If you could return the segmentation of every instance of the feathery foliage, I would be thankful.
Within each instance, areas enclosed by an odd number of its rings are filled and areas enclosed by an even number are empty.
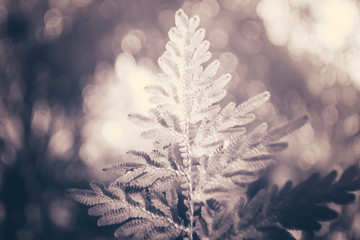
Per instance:
[[[288,181],[280,190],[275,186],[265,189],[258,185],[253,189],[256,193],[248,194],[249,200],[247,203],[241,204],[237,210],[238,217],[234,227],[234,235],[241,239],[281,239],[288,240],[295,239],[285,229],[300,230],[307,232],[308,236],[313,236],[315,231],[319,230],[321,226],[320,222],[332,220],[338,217],[338,213],[327,205],[328,203],[343,204],[348,204],[355,201],[355,196],[354,191],[360,190],[360,179],[359,168],[354,165],[347,168],[342,174],[340,178],[336,181],[337,173],[333,171],[321,179],[319,173],[315,173],[306,180],[293,188],[292,182]],[[251,225],[251,231],[248,230]]]
[[[270,99],[270,92],[261,93],[238,105],[232,102],[221,108],[218,102],[226,96],[226,86],[231,78],[230,74],[218,74],[220,62],[216,60],[203,67],[211,57],[208,41],[204,40],[206,30],[198,28],[200,19],[196,16],[189,18],[181,9],[176,12],[175,19],[176,27],[171,28],[169,32],[170,41],[166,44],[166,50],[157,62],[164,73],[158,75],[158,84],[148,86],[144,89],[152,95],[150,101],[156,104],[155,108],[150,110],[148,115],[136,114],[129,114],[129,119],[144,130],[141,137],[153,140],[153,151],[149,153],[138,151],[129,151],[126,158],[117,164],[103,168],[105,172],[113,173],[117,178],[108,185],[94,181],[90,183],[91,190],[69,189],[68,194],[75,200],[91,207],[88,214],[99,217],[98,226],[118,224],[119,228],[115,232],[115,238],[125,237],[136,239],[173,239],[177,238],[226,239],[292,239],[286,228],[313,231],[319,229],[318,220],[328,220],[337,217],[336,213],[322,204],[329,201],[342,204],[348,201],[336,199],[337,193],[349,201],[354,197],[349,191],[356,190],[357,176],[351,167],[351,177],[344,176],[334,184],[334,172],[322,179],[312,177],[309,181],[292,188],[287,183],[281,191],[260,189],[254,187],[267,168],[274,163],[276,153],[286,149],[287,143],[277,141],[304,125],[307,121],[307,116],[300,117],[274,130],[268,130],[268,125],[263,122],[249,132],[247,125],[255,120],[254,110]],[[329,188],[321,192],[315,192],[317,188]],[[307,214],[300,220],[296,220],[299,214]]]

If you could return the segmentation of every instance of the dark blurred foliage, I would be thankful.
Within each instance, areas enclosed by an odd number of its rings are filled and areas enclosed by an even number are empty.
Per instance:
[[[223,71],[230,72],[233,76],[226,101],[240,102],[266,89],[272,93],[271,102],[259,111],[258,117],[274,126],[305,113],[310,114],[311,122],[290,139],[290,149],[279,157],[279,166],[274,170],[273,181],[281,185],[289,179],[298,183],[315,171],[330,172],[333,168],[341,173],[349,164],[358,164],[360,153],[359,87],[348,69],[322,60],[319,54],[304,51],[303,58],[293,56],[289,46],[275,41],[273,36],[268,39],[271,22],[261,11],[259,4],[267,1],[247,1],[225,0],[218,1],[112,0],[0,0],[0,235],[0,239],[12,240],[55,239],[111,239],[114,227],[96,227],[95,219],[87,215],[85,208],[64,197],[64,190],[70,187],[85,188],[90,178],[94,178],[98,173],[96,166],[102,166],[112,155],[116,160],[130,141],[134,145],[140,140],[135,136],[124,136],[120,142],[117,135],[108,134],[118,125],[106,122],[114,112],[126,117],[129,111],[138,110],[135,97],[123,90],[125,85],[120,85],[121,92],[113,94],[119,99],[108,99],[108,93],[115,89],[113,79],[126,77],[131,68],[121,64],[124,59],[153,73],[158,72],[156,59],[164,52],[168,29],[174,25],[174,12],[181,7],[189,14],[200,14],[202,28],[205,27],[214,57],[220,59]],[[358,202],[341,209],[336,209],[340,214],[339,220],[323,226],[318,235],[319,239],[354,239],[360,236],[360,216]],[[110,148],[103,135],[108,140],[120,144]],[[116,71],[115,67],[117,63],[126,69]],[[120,154],[110,152],[121,149]]]

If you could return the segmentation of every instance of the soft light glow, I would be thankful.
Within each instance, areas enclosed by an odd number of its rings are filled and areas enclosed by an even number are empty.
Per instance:
[[[64,200],[55,200],[51,202],[49,209],[50,217],[57,227],[59,227],[63,229],[70,229],[74,223],[74,218],[72,212],[72,206],[68,201]]]
[[[286,166],[282,165],[278,166],[277,166],[273,173],[272,179],[272,183],[277,185],[280,187],[281,187],[289,180],[294,180],[290,177],[292,176],[290,169]]]
[[[263,0],[258,4],[257,9],[258,14],[266,21],[270,22],[272,24],[267,25],[267,33],[269,38],[274,44],[279,45],[283,45],[287,42],[289,37],[288,35],[289,29],[288,30],[289,25],[286,21],[289,17],[289,7],[287,2],[282,0]]]
[[[194,4],[193,11],[194,13],[198,13],[201,16],[211,17],[215,17],[218,14],[219,10],[219,4],[214,0],[203,0],[198,4]]]
[[[140,143],[143,149],[150,149],[151,142],[145,140],[140,137],[141,129],[127,119],[127,114],[135,112],[145,114],[153,105],[148,102],[150,95],[144,91],[144,87],[149,84],[154,82],[154,76],[148,71],[137,64],[133,55],[128,52],[124,52],[117,57],[114,66],[107,63],[99,63],[97,67],[93,78],[88,80],[88,85],[83,89],[84,105],[84,111],[86,114],[86,118],[82,134],[84,138],[84,142],[81,147],[80,152],[81,157],[85,162],[91,166],[102,166],[110,163],[106,161],[112,159],[116,159],[130,149],[138,148]]]
[[[73,3],[79,7],[84,7],[88,5],[94,1],[92,0],[72,0],[72,4]]]
[[[135,108],[143,112],[147,112],[153,105],[148,102],[150,95],[144,91],[145,86],[155,81],[153,75],[148,71],[142,68],[135,65],[135,61],[133,57],[129,54],[123,53],[118,56],[115,64],[116,72],[117,76],[123,81],[125,86],[131,92],[128,92],[134,99],[133,103]]]
[[[322,113],[323,122],[328,125],[330,126],[336,123],[338,119],[339,115],[338,111],[336,106],[332,105],[328,105],[330,106],[326,106]]]
[[[249,38],[247,39],[253,39],[251,40],[257,39],[259,38],[261,33],[261,29],[259,25],[256,21],[250,20],[249,20],[245,22],[242,28],[242,31],[245,37]]]
[[[335,231],[337,232],[333,232],[330,237],[330,240],[344,240],[348,239],[345,233],[340,231]]]
[[[267,21],[270,21],[276,18],[280,19],[285,18],[288,11],[288,5],[286,1],[282,0],[263,0],[258,4],[257,9],[258,14]]]
[[[102,129],[102,133],[106,141],[111,144],[119,144],[123,136],[122,135],[123,131],[120,123],[115,121],[109,121],[104,123]]]
[[[292,59],[299,62],[305,60],[311,63],[314,67],[325,68],[328,66],[334,67],[334,75],[323,79],[328,79],[328,83],[333,84],[336,80],[345,85],[344,74],[340,73],[345,71],[356,84],[356,88],[360,89],[360,35],[358,30],[360,25],[360,16],[359,5],[354,0],[320,0],[316,1],[302,0],[260,0],[257,6],[257,12],[263,20],[267,35],[269,39],[273,44],[286,47]],[[319,89],[316,84],[309,83],[309,90],[316,96],[320,94]]]
[[[49,124],[50,122],[51,116],[49,111],[41,110],[36,110],[33,115],[33,120],[32,125],[33,123],[33,127],[42,132],[47,132],[49,128]]]
[[[230,52],[225,52],[220,55],[219,60],[221,64],[221,66],[224,70],[224,72],[231,72],[235,71],[236,68],[238,64],[238,60],[237,56]]]
[[[298,240],[300,240],[302,236],[302,231],[300,230],[291,230],[289,231],[294,238]]]
[[[132,54],[138,54],[141,49],[146,39],[145,38],[145,34],[140,30],[132,30],[124,37],[121,43],[121,47],[124,52],[128,52]]]
[[[224,30],[218,29],[214,29],[214,30],[210,32],[209,36],[209,40],[211,43],[211,47],[215,49],[221,49],[225,47],[228,43],[228,34]]]
[[[320,157],[320,150],[318,146],[314,145],[310,145],[302,154],[302,159],[303,157],[304,162],[310,166],[314,165],[319,159]]]
[[[244,7],[248,5],[250,1],[251,0],[221,0],[219,1],[223,8],[224,7],[226,9],[235,12],[244,9]]]
[[[312,128],[311,124],[307,124],[303,126],[301,131],[299,131],[298,136],[299,134],[299,138],[302,144],[310,144],[313,139],[314,139],[314,135],[315,135],[313,127]]]
[[[52,8],[56,8],[60,10],[65,10],[69,5],[71,3],[74,3],[74,0],[71,2],[71,0],[49,0],[49,4],[51,7]],[[76,3],[76,0],[75,1]]]
[[[358,236],[360,236],[360,213],[357,213],[354,218],[353,220],[352,229],[357,235]]]
[[[56,156],[61,157],[65,155],[67,151],[71,149],[74,143],[73,136],[73,134],[69,131],[71,130],[63,129],[55,133],[51,138],[49,144],[49,148],[51,149],[51,153],[55,155]]]
[[[356,103],[357,99],[357,93],[353,86],[349,86],[344,88],[343,87],[341,94],[341,99],[344,104],[350,107],[354,105]]]
[[[347,67],[349,75],[352,76],[356,83],[358,87],[358,90],[360,90],[360,50],[360,43],[357,49],[356,49],[352,52],[347,55]]]
[[[329,0],[325,1],[319,1],[319,6],[316,8],[318,12],[318,23],[316,29],[317,36],[321,43],[330,48],[337,49],[343,45],[347,37],[354,29],[357,18],[356,6],[353,1],[347,0]]]
[[[351,136],[357,133],[359,129],[359,116],[357,113],[346,118],[344,122],[344,131],[347,136]]]
[[[0,4],[0,24],[4,22],[7,18],[8,14],[7,8],[5,6],[1,6]]]
[[[48,10],[44,17],[45,26],[44,31],[44,36],[49,39],[54,39],[60,36],[63,30],[63,20],[62,13],[57,9],[51,9],[49,10]]]
[[[20,119],[14,118],[3,118],[0,123],[2,123],[5,128],[6,134],[8,139],[11,143],[16,149],[20,149],[22,147],[23,129]]]
[[[44,133],[48,132],[51,120],[51,113],[50,109],[48,105],[45,101],[38,101],[34,104],[32,120],[32,124],[33,132],[35,129],[35,133]]]

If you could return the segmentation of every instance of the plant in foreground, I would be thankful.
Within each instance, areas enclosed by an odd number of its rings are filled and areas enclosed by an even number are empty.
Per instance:
[[[117,176],[113,182],[106,184],[96,181],[90,183],[91,190],[70,189],[66,192],[75,200],[91,207],[88,214],[99,217],[98,226],[118,224],[119,228],[115,232],[115,238],[149,239],[294,239],[286,229],[297,229],[306,231],[310,234],[320,228],[319,222],[334,219],[338,214],[324,204],[330,202],[344,204],[355,200],[352,192],[359,189],[360,181],[357,167],[347,168],[339,180],[335,183],[336,171],[322,178],[315,174],[304,182],[292,188],[290,181],[280,191],[276,187],[264,188],[262,177],[266,169],[275,162],[274,154],[287,148],[287,143],[279,140],[307,123],[307,116],[300,117],[276,129],[270,130],[265,122],[250,129],[249,124],[256,120],[253,111],[271,98],[269,92],[261,93],[238,105],[232,102],[221,108],[218,103],[227,93],[225,87],[231,78],[230,74],[217,75],[220,64],[218,60],[212,61],[204,69],[203,65],[211,58],[208,41],[204,40],[205,30],[199,27],[199,16],[189,18],[181,9],[176,12],[175,19],[176,27],[171,28],[169,32],[170,41],[166,45],[166,52],[157,60],[163,73],[158,75],[158,84],[147,86],[145,90],[153,95],[150,101],[156,104],[155,108],[150,110],[148,115],[130,114],[129,119],[145,129],[141,136],[153,140],[153,151],[149,153],[138,151],[128,151],[127,158],[116,164],[102,169]]]

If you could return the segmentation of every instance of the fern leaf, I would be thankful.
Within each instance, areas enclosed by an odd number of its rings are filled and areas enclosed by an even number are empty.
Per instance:
[[[173,27],[169,30],[168,35],[169,37],[172,42],[176,43],[181,42],[182,38],[182,35],[178,28],[174,27]]]
[[[164,228],[154,228],[154,230],[149,232],[147,235],[147,239],[162,240],[174,239],[174,236],[176,236],[180,233],[177,230],[170,227],[166,227]]]
[[[203,49],[202,51],[205,55],[208,49],[207,42],[202,40],[204,40],[205,33],[205,29],[202,28],[198,29],[197,29],[191,37],[189,46],[190,48],[190,52],[192,52],[195,48],[195,53],[194,51],[193,56],[194,57],[196,53],[199,57],[200,52],[198,47],[198,49],[196,49],[197,46],[199,46],[203,45]],[[193,64],[200,65],[200,62],[195,62],[197,61],[193,59],[192,61]],[[196,51],[198,52],[197,54]]]
[[[275,153],[280,152],[284,150],[288,147],[288,143],[286,142],[280,142],[278,143],[271,143],[266,146],[268,152],[271,153]]]
[[[140,239],[140,237],[139,233],[143,233],[142,236],[143,239],[146,232],[152,231],[152,230],[154,226],[151,221],[148,220],[143,218],[135,218],[130,220],[117,229],[114,233],[115,238],[126,237],[134,235],[136,235],[136,239]]]
[[[89,207],[88,214],[91,216],[100,216],[104,215],[109,212],[116,210],[122,210],[128,207],[126,203],[123,201],[109,201],[109,202],[101,204],[98,204],[90,208]]]
[[[107,212],[100,218],[99,217],[98,223],[97,221],[98,226],[105,226],[109,225],[122,223],[129,218],[130,211],[128,209],[123,208],[119,209],[111,210]]]
[[[181,141],[182,137],[182,135],[180,135],[176,132],[171,129],[163,128],[154,128],[156,129],[152,129],[142,132],[141,136],[145,139],[163,139],[163,142],[176,142]]]
[[[306,231],[312,233],[320,229],[321,227],[320,221],[328,221],[337,218],[338,213],[332,209],[328,207],[327,203],[347,204],[353,200],[355,196],[352,189],[346,187],[350,184],[357,182],[360,177],[358,167],[352,166],[343,172],[348,173],[350,178],[343,174],[337,182],[335,180],[337,172],[333,171],[321,179],[318,173],[312,175],[305,181],[293,188],[291,182],[287,182],[280,191],[275,190],[278,188],[273,188],[267,191],[263,188],[243,209],[239,209],[239,221],[236,228],[239,230],[245,227],[248,222],[252,221],[256,229],[262,233],[264,237],[281,235],[289,237],[289,233],[286,235],[286,229],[294,229]],[[257,216],[254,222],[250,217],[250,211]],[[281,225],[284,228],[273,228],[276,223]],[[342,180],[347,178],[349,182],[344,186]],[[261,197],[264,201],[258,201]]]
[[[217,128],[218,131],[226,131],[230,128],[237,126],[243,126],[250,123],[255,120],[255,115],[251,114],[247,114],[239,118],[232,118],[225,121],[220,122],[219,126]]]
[[[114,164],[104,167],[102,170],[106,172],[110,172],[115,173],[119,175],[122,175],[129,171],[133,171],[135,168],[139,168],[144,166],[144,164],[134,163],[120,163],[118,164]]]
[[[285,240],[296,240],[291,234],[284,229],[277,226],[268,226],[266,227],[259,227],[258,230],[263,234],[262,239],[267,239],[274,240],[278,239]]]
[[[151,127],[156,125],[156,122],[152,119],[148,117],[144,116],[140,114],[129,114],[128,117],[131,121],[140,127],[147,128]]]
[[[164,215],[171,216],[171,214],[170,207],[166,205],[163,201],[160,200],[162,199],[155,198],[154,197],[151,201],[154,207],[162,212]]]
[[[156,179],[152,184],[148,186],[150,191],[162,192],[166,192],[169,188],[169,186],[172,186],[178,179],[176,175],[172,174],[167,176],[166,176]]]
[[[189,25],[189,18],[182,9],[181,9],[177,11],[175,15],[175,24],[177,28],[181,33],[182,35],[186,35],[185,34],[188,29]]]
[[[240,174],[235,175],[231,176],[231,180],[236,184],[240,184],[247,183],[247,184],[255,181],[256,179],[257,181],[258,176],[256,175]]]
[[[177,46],[175,42],[171,41],[167,42],[167,43],[165,47],[167,52],[168,51],[172,56],[174,61],[174,62],[182,60],[181,59],[181,53]]]
[[[220,66],[220,62],[219,60],[215,60],[209,64],[205,69],[202,74],[203,81],[206,81],[214,77],[218,70]],[[201,30],[201,31],[204,36],[205,32],[204,29],[198,29]]]
[[[169,206],[173,207],[177,206],[178,202],[178,195],[175,189],[171,189],[167,191],[165,196],[166,198],[166,200]]]
[[[152,185],[156,180],[164,178],[172,175],[173,173],[169,171],[156,171],[152,172],[146,172],[142,174],[127,183],[131,186],[147,187]]]
[[[236,115],[240,116],[250,112],[252,111],[263,104],[267,101],[268,101],[270,97],[270,93],[266,91],[253,97],[239,105],[236,109]]]
[[[142,168],[137,168],[131,171],[129,171],[122,175],[119,175],[115,182],[119,184],[125,184],[129,182],[143,174],[146,167],[140,167]]]
[[[230,75],[232,74],[226,73],[228,74],[224,74],[216,80],[212,82],[211,88],[207,90],[209,96],[213,95],[217,95],[217,91],[222,91],[230,81],[232,76]]]
[[[107,197],[103,196],[97,194],[91,190],[77,189],[68,189],[66,193],[67,193],[68,197],[69,197],[80,203],[87,205],[94,205],[108,202],[109,200]]]
[[[150,156],[150,155],[144,152],[140,151],[128,151],[128,155],[129,154],[140,157],[141,158],[143,158],[146,162],[147,163],[152,166],[157,167],[162,167],[162,165],[154,161],[153,160]]]
[[[105,190],[105,185],[104,187],[103,183],[96,181],[92,180],[94,181],[89,182],[91,183],[89,184],[94,193],[98,194],[96,195],[102,195],[103,193],[104,188]]]
[[[306,115],[305,115],[290,122],[281,127],[278,128],[271,131],[264,137],[263,141],[266,142],[273,142],[278,140],[286,136],[294,131],[299,128],[303,126],[308,120],[308,116]]]
[[[146,203],[145,200],[146,196],[144,196],[143,192],[138,192],[134,193],[128,194],[127,199],[126,198],[127,202],[128,202],[132,205],[140,206],[141,207],[145,207]]]
[[[229,231],[232,226],[233,222],[233,219],[230,213],[225,213],[212,225],[213,231],[213,232],[210,237],[210,239],[216,239],[218,240],[227,238],[228,234],[229,236]]]
[[[189,20],[189,29],[188,29],[190,33],[194,34],[195,30],[199,27],[200,20],[199,16],[196,15],[192,17]],[[186,15],[184,12],[182,13]],[[181,11],[180,9],[179,11]]]
[[[266,161],[262,160],[244,161],[239,159],[230,163],[224,170],[224,174],[227,174],[231,172],[243,171],[256,172],[257,172],[266,168],[274,162],[272,160],[268,160]]]
[[[211,57],[211,53],[208,51],[210,44],[209,42],[205,40],[200,43],[194,52],[191,59],[190,64],[194,64],[199,65],[203,64],[203,63],[208,61]]]
[[[172,78],[176,79],[179,75],[178,69],[174,63],[172,62],[170,53],[166,52],[158,59],[158,64],[162,71]]]
[[[145,88],[146,91],[151,94],[156,95],[162,95],[164,97],[170,97],[170,93],[162,86],[161,85],[157,85],[153,84],[155,85],[147,85]]]

